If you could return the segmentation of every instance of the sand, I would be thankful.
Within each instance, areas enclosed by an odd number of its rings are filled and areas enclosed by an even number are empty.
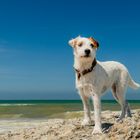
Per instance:
[[[103,111],[102,114],[102,125],[105,130],[103,134],[97,135],[99,134],[93,135],[92,136],[92,132],[94,127],[94,122],[93,120],[93,125],[87,126],[81,126],[82,116],[83,112],[71,112],[65,113],[65,119],[53,119],[45,120],[41,119],[35,120],[0,120],[0,140],[131,140],[129,139],[136,140],[140,140],[140,109],[136,110],[133,110],[132,118],[126,118],[122,120],[124,121],[118,122],[116,121],[117,117],[118,116],[120,112],[114,111]],[[93,115],[92,113],[93,117],[94,119],[94,113]]]

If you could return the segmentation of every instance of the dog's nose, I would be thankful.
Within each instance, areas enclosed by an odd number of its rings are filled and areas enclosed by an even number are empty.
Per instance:
[[[90,54],[90,50],[88,49],[86,49],[85,52],[86,55],[89,55]]]

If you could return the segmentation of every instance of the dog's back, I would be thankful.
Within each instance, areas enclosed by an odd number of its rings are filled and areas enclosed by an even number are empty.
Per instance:
[[[136,89],[140,87],[140,85],[133,81],[126,67],[122,64],[118,62],[114,61],[108,61],[104,62],[97,62],[100,64],[107,74],[110,80],[113,80],[110,82],[114,82],[116,83],[120,82],[122,85],[125,84],[126,84],[132,88]]]

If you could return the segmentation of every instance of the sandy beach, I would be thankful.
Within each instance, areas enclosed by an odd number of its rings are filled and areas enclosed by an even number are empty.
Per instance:
[[[69,112],[65,113],[65,118],[68,118],[66,119],[40,119],[36,120],[32,119],[18,120],[0,120],[0,140],[71,140],[69,139],[76,140],[126,140],[133,139],[131,140],[140,139],[140,109],[136,109],[138,110],[133,110],[133,117],[131,118],[126,118],[121,122],[116,122],[117,116],[118,116],[120,112],[116,111],[103,111],[102,114],[102,121],[103,129],[105,130],[103,134],[97,135],[93,135],[91,134],[94,126],[94,121],[92,125],[88,126],[81,126],[82,116],[83,112]],[[92,112],[93,117],[94,119],[94,115]]]

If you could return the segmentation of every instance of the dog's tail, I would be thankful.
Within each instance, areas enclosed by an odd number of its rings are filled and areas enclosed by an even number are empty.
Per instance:
[[[140,84],[136,83],[131,77],[132,76],[129,76],[129,80],[128,84],[131,88],[136,89],[140,88]]]

